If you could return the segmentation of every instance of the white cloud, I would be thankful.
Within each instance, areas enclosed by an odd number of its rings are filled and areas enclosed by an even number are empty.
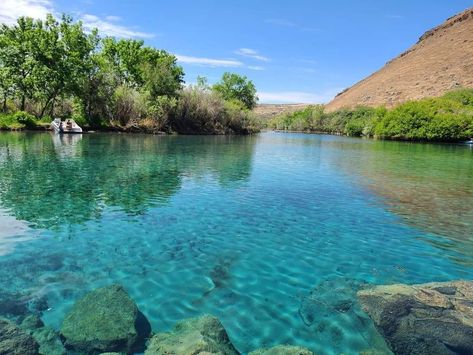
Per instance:
[[[317,32],[321,31],[318,28],[306,27],[286,19],[276,19],[272,18],[274,19],[269,19],[265,20],[265,24],[266,23],[282,27],[293,28],[306,32]]]
[[[15,24],[18,18],[24,16],[41,19],[44,19],[48,13],[55,13],[51,0],[0,0],[0,23],[3,23],[9,25]]]
[[[262,55],[258,53],[258,51],[248,48],[241,48],[237,50],[236,49],[235,54],[246,57],[261,61],[268,62],[271,60],[267,57],[263,56]]]
[[[297,26],[294,22],[284,19],[268,19],[264,22],[271,24],[284,27],[297,27]]]
[[[121,21],[122,19],[121,17],[117,16],[109,15],[111,16],[107,16],[104,18],[108,21],[115,22]]]
[[[251,70],[260,71],[264,71],[265,69],[264,67],[260,66],[248,66],[247,68]]]
[[[48,13],[52,13],[55,17],[59,17],[58,13],[55,9],[52,0],[0,0],[0,23],[4,23],[10,25],[16,23],[17,19],[22,16],[31,17],[37,19],[44,19]],[[122,19],[116,16],[107,16],[103,18],[89,14],[85,14],[78,17],[82,21],[85,29],[90,31],[96,27],[103,34],[116,37],[125,38],[150,38],[155,36],[153,34],[137,31],[133,29],[116,23]]]
[[[177,60],[182,63],[213,67],[242,67],[243,63],[239,61],[230,59],[217,59],[201,57],[196,57],[181,55],[176,55]]]
[[[83,26],[85,29],[90,31],[96,28],[98,29],[100,33],[109,36],[121,38],[151,38],[155,36],[150,33],[143,32],[137,31],[128,27],[115,23],[121,19],[115,16],[108,16],[104,18],[101,18],[95,15],[85,14],[80,17],[80,19],[83,23]]]
[[[276,92],[258,92],[258,96],[261,103],[311,103],[316,104],[325,103],[329,101],[334,97],[336,93],[340,91],[339,89],[333,89],[321,93],[303,92],[296,91]]]

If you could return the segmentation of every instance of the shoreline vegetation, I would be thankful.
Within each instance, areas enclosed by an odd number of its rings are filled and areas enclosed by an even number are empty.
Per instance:
[[[384,139],[413,141],[452,142],[463,141],[473,137],[473,89],[461,89],[446,93],[444,96],[436,98],[427,98],[415,101],[409,101],[391,109],[387,109],[383,107],[374,108],[361,106],[353,109],[346,109],[326,113],[324,105],[313,105],[293,113],[281,115],[269,120],[268,127],[275,130],[282,131],[317,133]]]
[[[43,21],[25,17],[19,18],[15,25],[1,25],[0,33],[0,130],[46,130],[53,118],[73,119],[86,130],[109,130],[152,133],[209,134],[250,134],[258,131],[256,120],[251,110],[257,103],[256,89],[252,81],[245,77],[232,73],[225,73],[219,82],[210,87],[205,77],[199,77],[194,85],[185,85],[183,68],[178,65],[176,57],[165,51],[146,46],[143,41],[101,37],[97,29],[89,33],[83,29],[82,24],[65,15],[58,21],[51,14]]]
[[[177,57],[165,51],[145,46],[143,41],[101,37],[97,30],[88,33],[83,29],[82,24],[65,15],[58,21],[50,14],[45,21],[24,17],[19,19],[15,25],[0,26],[0,130],[48,130],[53,118],[73,119],[87,131],[107,131],[164,134],[195,134],[212,135],[257,133],[263,128],[284,131],[318,133],[409,141],[455,142],[467,140],[473,136],[473,89],[462,89],[450,92],[441,97],[406,102],[392,109],[364,107],[327,112],[324,105],[313,105],[297,111],[280,115],[269,120],[254,113],[258,100],[256,86],[247,77],[232,73],[224,73],[220,81],[210,86],[205,77],[199,77],[194,85],[185,85],[183,68],[177,64]]]

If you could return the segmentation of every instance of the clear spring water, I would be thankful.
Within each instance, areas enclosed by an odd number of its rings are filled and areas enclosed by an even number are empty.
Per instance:
[[[20,317],[26,309],[44,309],[43,320],[57,329],[70,306],[88,290],[115,282],[123,284],[152,324],[154,331],[167,331],[180,319],[210,313],[220,317],[237,349],[244,353],[259,347],[288,343],[305,346],[321,354],[352,354],[375,349],[382,353],[388,350],[356,302],[356,290],[373,284],[414,283],[473,278],[473,152],[469,146],[396,143],[314,135],[266,133],[252,137],[188,137],[103,134],[63,137],[42,133],[0,133],[0,315]]]

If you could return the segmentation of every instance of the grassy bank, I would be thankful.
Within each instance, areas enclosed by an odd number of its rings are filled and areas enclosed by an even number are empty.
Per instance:
[[[450,92],[439,98],[429,98],[416,101],[410,101],[389,110],[382,107],[377,108],[361,107],[351,110],[341,110],[329,113],[325,112],[323,105],[311,106],[303,110],[290,114],[277,117],[269,122],[269,127],[274,129],[292,131],[319,132],[352,136],[376,137],[374,138],[420,141],[458,141],[465,140],[473,136],[473,89],[463,89]]]

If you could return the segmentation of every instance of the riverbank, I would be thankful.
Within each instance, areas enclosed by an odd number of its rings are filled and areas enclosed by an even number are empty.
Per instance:
[[[363,107],[359,107],[352,110],[341,110],[333,112],[326,112],[323,105],[312,106],[294,113],[280,116],[270,121],[269,126],[274,129],[284,131],[313,132],[362,137],[371,137],[390,140],[414,141],[451,142],[467,141],[473,134],[473,89],[464,89],[450,92],[439,98],[430,98],[404,103],[392,109]]]
[[[197,125],[189,123],[174,127],[169,126],[165,127],[153,120],[146,119],[129,121],[126,125],[122,125],[118,122],[114,121],[95,127],[87,125],[80,124],[85,133],[102,132],[134,133],[155,134],[176,134],[199,135],[247,135],[260,132],[259,124],[248,115],[248,118],[245,123],[229,125],[214,124],[210,125]],[[34,116],[23,112],[17,112],[13,114],[0,114],[0,131],[52,131],[51,124],[52,119],[48,117],[42,119],[38,119]]]

